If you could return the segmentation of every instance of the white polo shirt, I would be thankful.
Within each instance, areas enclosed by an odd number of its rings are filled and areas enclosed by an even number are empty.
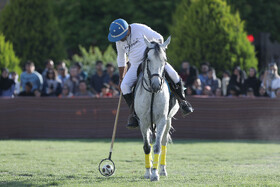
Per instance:
[[[126,57],[128,57],[129,62],[133,65],[139,65],[142,61],[146,47],[147,47],[144,40],[144,35],[146,36],[149,41],[154,40],[159,40],[163,41],[163,37],[158,33],[154,31],[149,27],[143,24],[142,24],[135,23],[130,25],[131,29],[131,33],[130,34],[124,42],[120,41],[116,42],[116,46],[118,55],[117,59],[118,67],[124,67],[127,61]]]

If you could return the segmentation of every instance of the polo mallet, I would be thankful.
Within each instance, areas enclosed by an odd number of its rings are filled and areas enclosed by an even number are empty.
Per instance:
[[[120,95],[118,105],[117,111],[115,119],[114,127],[112,137],[111,145],[109,155],[109,157],[102,160],[99,164],[99,171],[101,174],[102,175],[108,177],[113,175],[115,171],[115,165],[113,161],[111,159],[115,137],[117,126],[118,119],[119,115],[120,106],[121,104],[122,92],[120,92]],[[109,168],[103,167],[104,166],[108,166],[109,164]],[[110,168],[111,165],[114,168]],[[107,169],[107,173],[106,171]]]

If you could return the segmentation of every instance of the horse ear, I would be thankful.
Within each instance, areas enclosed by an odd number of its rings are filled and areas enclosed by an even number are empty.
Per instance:
[[[161,45],[162,48],[167,49],[168,46],[171,40],[171,36],[169,36],[167,40],[162,44]]]
[[[149,40],[147,39],[145,35],[143,35],[144,39],[145,42],[148,48],[152,48],[153,47]]]

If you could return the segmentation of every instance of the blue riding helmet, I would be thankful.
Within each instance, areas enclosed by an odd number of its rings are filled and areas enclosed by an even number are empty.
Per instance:
[[[129,27],[127,22],[123,19],[118,19],[114,20],[111,24],[109,29],[108,40],[111,42],[116,42],[122,39],[126,36]]]

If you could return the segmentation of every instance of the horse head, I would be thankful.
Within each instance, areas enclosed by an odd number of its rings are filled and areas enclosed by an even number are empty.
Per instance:
[[[167,61],[166,53],[165,50],[166,50],[169,43],[170,43],[171,37],[169,36],[167,40],[162,44],[156,41],[149,41],[144,35],[144,40],[147,46],[145,53],[143,70],[145,71],[145,67],[147,72],[147,73],[150,84],[151,90],[154,94],[160,91],[164,82],[164,68]]]

